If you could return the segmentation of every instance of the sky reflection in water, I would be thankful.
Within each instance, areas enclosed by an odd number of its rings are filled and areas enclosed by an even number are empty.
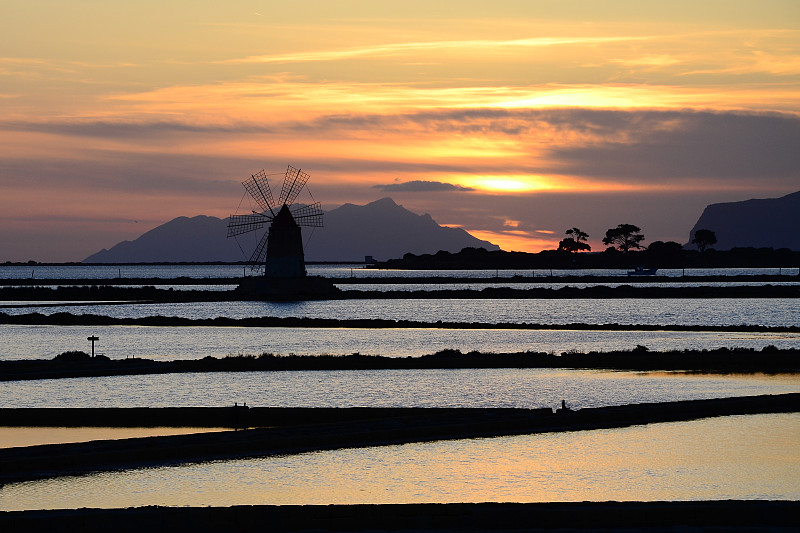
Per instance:
[[[295,455],[156,468],[11,484],[0,488],[0,509],[18,509],[179,505],[325,504],[506,501],[513,502],[639,500],[766,499],[800,499],[800,449],[796,444],[800,435],[800,414],[787,414],[726,417],[614,429],[439,442],[328,451]]]
[[[59,312],[78,314],[95,314],[120,318],[138,318],[150,316],[181,317],[195,319],[226,317],[230,318],[273,317],[301,317],[349,320],[354,319],[373,319],[458,322],[562,324],[581,323],[594,324],[705,325],[746,325],[789,326],[796,325],[800,310],[800,298],[763,298],[741,299],[726,298],[664,299],[633,299],[418,299],[338,300],[295,302],[217,302],[36,307],[7,308],[2,311],[13,315],[37,312],[48,315]]]
[[[672,373],[647,373],[552,369],[509,369],[309,371],[187,373],[175,374],[0,382],[0,407],[112,407],[225,406],[244,402],[255,407],[349,407],[360,406],[391,407],[556,407],[564,399],[576,408],[635,403],[800,392],[800,378],[796,375],[703,375]]]

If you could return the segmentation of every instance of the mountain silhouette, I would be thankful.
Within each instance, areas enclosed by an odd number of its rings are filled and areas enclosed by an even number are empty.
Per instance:
[[[714,231],[718,242],[712,247],[718,250],[727,250],[738,247],[766,248],[800,250],[800,191],[779,198],[769,199],[752,199],[744,201],[712,204],[707,206],[690,232],[688,247],[692,247],[691,242],[697,230],[706,229]]]
[[[402,257],[405,253],[422,254],[443,250],[456,252],[466,247],[482,247],[488,250],[499,250],[498,246],[474,237],[463,229],[443,227],[436,223],[429,214],[418,215],[397,204],[389,197],[361,206],[348,203],[325,213],[323,228],[303,228],[306,261],[363,261],[366,255],[382,260]],[[108,249],[104,249],[83,260],[89,263],[166,262],[227,262],[248,260],[260,235],[251,234],[227,239],[227,219],[200,215],[193,217],[178,217],[149,231],[132,241],[123,241]]]

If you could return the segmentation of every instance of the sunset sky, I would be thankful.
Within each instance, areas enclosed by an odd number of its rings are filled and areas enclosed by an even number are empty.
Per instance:
[[[311,174],[310,192],[327,210],[347,202],[362,204],[388,196],[407,208],[511,250],[535,251],[554,247],[573,225],[587,232],[596,251],[606,230],[622,222],[640,225],[648,243],[658,239],[687,242],[690,229],[708,203],[781,196],[800,190],[800,1],[782,1],[428,1],[376,2],[372,1],[216,2],[177,1],[0,1],[0,261],[77,261],[179,216],[209,215],[225,217],[235,211],[242,197],[241,181],[259,169],[281,173],[289,163]]]

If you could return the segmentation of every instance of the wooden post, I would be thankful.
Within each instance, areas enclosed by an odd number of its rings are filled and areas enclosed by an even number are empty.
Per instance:
[[[91,357],[93,358],[95,357],[95,353],[94,346],[95,341],[99,340],[99,337],[93,335],[87,338],[91,343]]]

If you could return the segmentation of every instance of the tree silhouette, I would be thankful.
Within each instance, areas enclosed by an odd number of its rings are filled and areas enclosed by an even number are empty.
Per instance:
[[[705,251],[707,247],[711,246],[718,242],[714,231],[706,229],[698,229],[695,233],[693,240],[691,242],[697,246],[701,252]]]
[[[574,227],[566,230],[565,234],[569,236],[563,239],[559,243],[558,250],[561,250],[569,252],[578,252],[583,250],[590,251],[591,247],[586,241],[589,235],[578,228]]]
[[[642,248],[641,242],[645,239],[644,235],[640,233],[641,229],[635,225],[629,224],[619,224],[616,228],[612,228],[607,230],[602,242],[607,245],[611,245],[626,253],[632,248]]]

